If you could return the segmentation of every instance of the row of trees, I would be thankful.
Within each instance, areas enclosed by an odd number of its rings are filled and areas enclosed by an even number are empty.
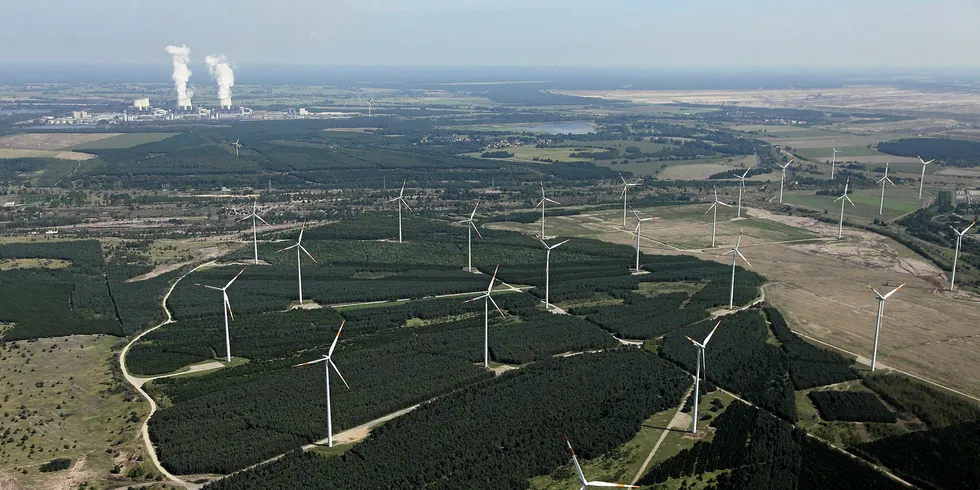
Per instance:
[[[828,391],[811,391],[808,395],[824,420],[837,421],[864,422],[893,423],[898,420],[873,393],[830,390]]]

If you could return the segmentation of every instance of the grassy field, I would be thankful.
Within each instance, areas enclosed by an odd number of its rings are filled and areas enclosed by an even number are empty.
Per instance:
[[[78,150],[103,149],[123,149],[147,143],[158,142],[180,133],[128,133],[112,135],[106,138],[74,145],[65,149]]]
[[[32,259],[10,259],[0,260],[0,271],[19,269],[34,269],[38,268],[55,269],[61,269],[70,267],[72,262],[58,259]]]
[[[891,220],[920,208],[922,203],[918,199],[918,189],[911,187],[888,187],[885,192],[884,208],[882,216],[878,214],[881,195],[880,189],[859,189],[848,195],[855,204],[845,206],[845,220],[857,222],[869,222],[876,218]],[[809,191],[789,191],[784,194],[784,203],[805,207],[825,212],[830,216],[840,216],[840,202],[834,202],[835,196],[818,196]]]
[[[135,460],[143,454],[137,430],[146,408],[141,398],[127,394],[112,377],[110,365],[114,360],[111,349],[119,342],[118,338],[106,336],[73,336],[5,344],[0,357],[0,380],[4,386],[2,408],[7,414],[0,426],[10,430],[14,441],[0,444],[0,475],[11,477],[26,488],[49,489],[71,482],[66,488],[77,488],[84,480],[91,483],[104,482],[116,464],[120,466],[122,476],[139,463]],[[51,473],[38,472],[39,465],[56,458],[71,458],[73,463],[72,469]]]

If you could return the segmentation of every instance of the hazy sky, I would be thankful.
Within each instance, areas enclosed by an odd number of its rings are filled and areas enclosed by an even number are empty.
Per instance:
[[[225,53],[233,63],[306,63],[340,65],[496,65],[515,66],[730,67],[828,66],[861,67],[980,66],[972,51],[980,42],[980,2],[973,0],[831,0],[800,2],[793,0],[289,0],[266,1],[250,0],[12,0],[4,2],[0,62],[112,62],[169,63],[164,47],[172,43],[189,45],[195,63],[212,53]]]

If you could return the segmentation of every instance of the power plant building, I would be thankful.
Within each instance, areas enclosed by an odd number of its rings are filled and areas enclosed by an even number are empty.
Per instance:
[[[148,112],[150,109],[150,103],[149,98],[139,98],[134,100],[133,107],[136,111],[141,112]]]

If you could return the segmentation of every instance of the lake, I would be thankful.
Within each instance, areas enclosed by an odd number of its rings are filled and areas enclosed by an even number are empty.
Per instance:
[[[551,134],[555,135],[560,134],[587,134],[595,131],[592,121],[568,121],[566,122],[540,123],[515,126],[514,129],[520,131],[525,131]]]

